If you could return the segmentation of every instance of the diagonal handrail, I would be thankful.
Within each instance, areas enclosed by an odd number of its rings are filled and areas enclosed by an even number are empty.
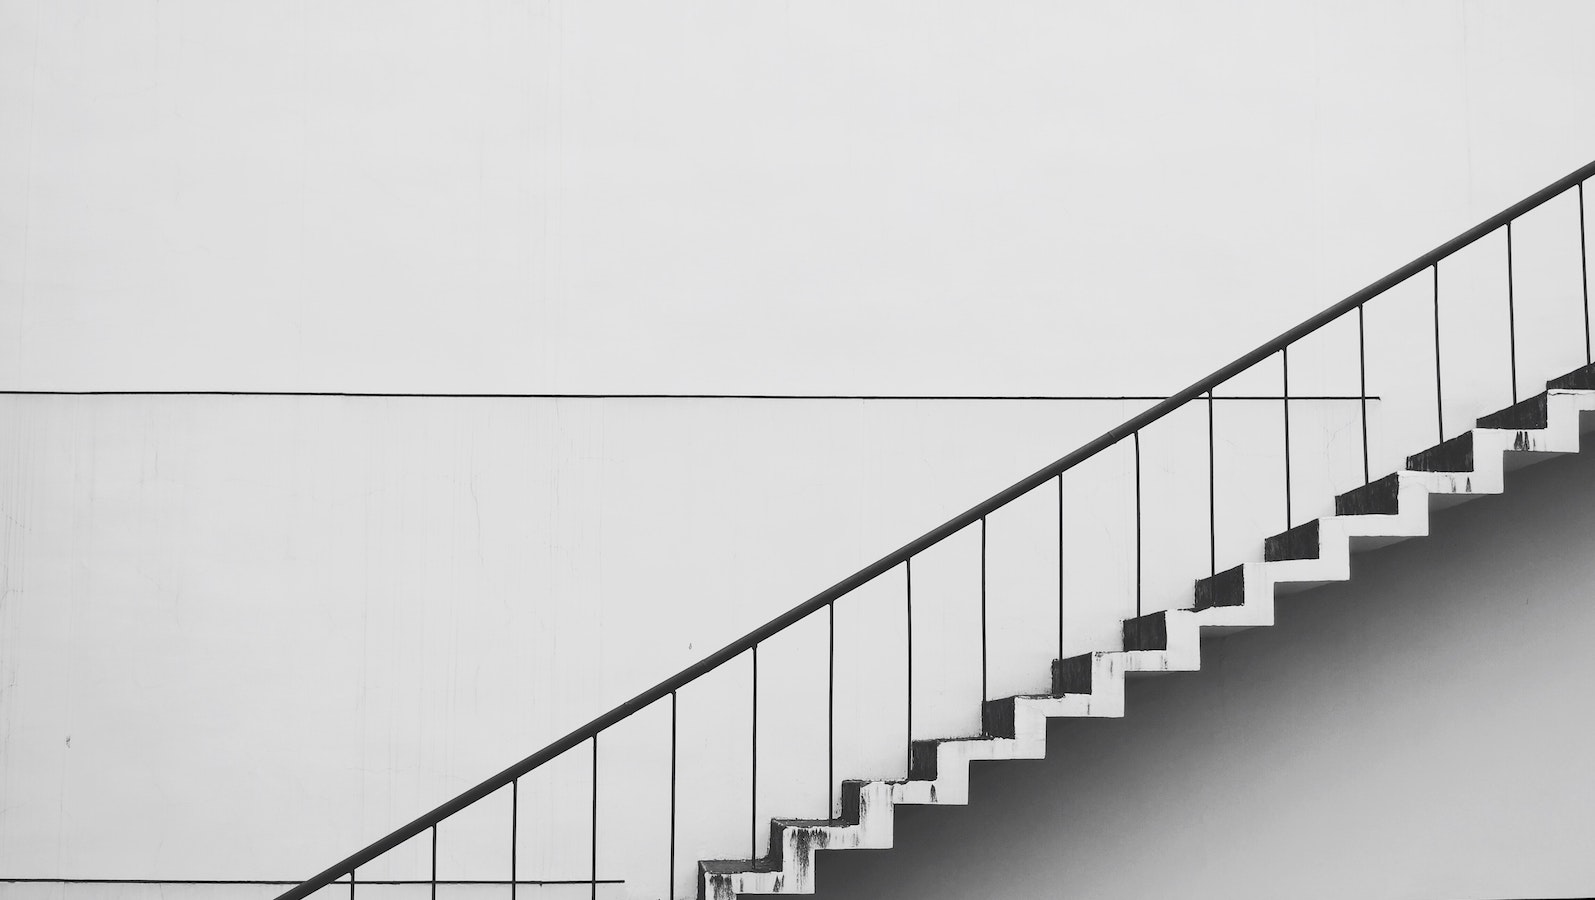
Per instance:
[[[279,896],[276,900],[299,900],[433,827],[445,819],[514,782],[534,770],[732,660],[867,583],[1072,468],[1142,430],[1342,316],[1360,308],[1370,300],[1595,176],[1594,160],[1402,266],[1132,418],[824,590],[689,667],[650,688],[333,865]]]

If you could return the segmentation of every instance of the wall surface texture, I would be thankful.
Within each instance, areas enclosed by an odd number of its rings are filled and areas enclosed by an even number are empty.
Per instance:
[[[834,2],[750,5],[733,0],[556,2],[403,0],[4,0],[0,15],[0,382],[8,387],[593,392],[1028,393],[1169,391],[1591,158],[1595,65],[1586,40],[1595,11],[1584,2],[1269,0],[1150,4]]]
[[[757,625],[1335,300],[1595,156],[1595,5],[1575,2],[817,3],[442,0],[0,0],[0,877],[280,879],[308,874]],[[1526,717],[1584,676],[1572,652],[1541,652],[1528,634],[1481,625],[1496,606],[1457,601],[1456,639],[1385,648],[1396,631],[1358,632],[1354,672],[1325,657],[1363,614],[1220,644],[1218,674],[1138,689],[1127,724],[1094,724],[1064,741],[1131,763],[1135,790],[1211,790],[1220,803],[1165,804],[1148,793],[1130,810],[1108,811],[1129,770],[1071,769],[1067,756],[1043,791],[997,773],[968,813],[946,813],[946,841],[1005,835],[996,800],[1008,791],[1035,832],[978,854],[991,867],[913,890],[975,890],[1026,847],[1014,891],[1059,883],[1065,870],[1093,895],[1136,894],[1125,871],[1144,872],[1146,892],[1179,895],[1173,861],[1200,859],[1218,886],[1254,848],[1257,883],[1305,862],[1281,842],[1326,863],[1325,886],[1387,873],[1384,887],[1426,882],[1396,823],[1442,829],[1460,882],[1453,896],[1481,896],[1578,829],[1509,852],[1476,852],[1485,827],[1434,797],[1398,793],[1441,772],[1447,787],[1488,763],[1552,778],[1535,736],[1584,727],[1575,714],[1504,727],[1498,739],[1472,735],[1482,712],[1450,701],[1466,682],[1426,677],[1408,693],[1381,676],[1366,697],[1413,709],[1331,701],[1321,677],[1284,702],[1288,651],[1340,677],[1405,663],[1429,671],[1462,647],[1491,691],[1530,675],[1553,687],[1515,689]],[[1044,685],[1046,660],[1109,644],[1134,603],[1135,483],[1127,446],[989,521],[990,677],[993,692]],[[905,572],[837,605],[836,776],[897,775],[912,676],[914,737],[958,735],[976,726],[981,535],[966,531],[915,563],[914,665],[903,634]],[[1210,510],[1205,415],[1193,408],[1149,431],[1142,442],[1146,609],[1184,604],[1193,578],[1255,556],[1285,524],[1281,373],[1271,359],[1216,400]],[[762,654],[757,792],[744,748],[752,698],[742,660],[681,699],[695,790],[684,813],[675,891],[698,856],[740,853],[755,815],[826,815],[824,621]],[[1349,320],[1291,351],[1293,522],[1362,481],[1360,375],[1368,401],[1372,475],[1434,440],[1432,284],[1422,277],[1369,306],[1365,372]],[[1578,208],[1570,194],[1523,221],[1515,232],[1515,345],[1524,388],[1585,361]],[[1508,350],[1502,236],[1445,263],[1443,412],[1454,434],[1470,417],[1506,405]],[[658,842],[661,708],[600,748],[600,872],[659,896],[668,868],[626,851]],[[568,759],[525,789],[522,877],[586,877],[591,763]],[[1100,400],[59,396],[41,390],[1090,397]],[[445,871],[503,877],[502,796],[443,839]],[[1452,560],[1526,578],[1537,597],[1573,597],[1582,551],[1569,547],[1554,567],[1488,553]],[[1574,507],[1501,525],[1502,535],[1551,528],[1532,552],[1575,539]],[[1577,641],[1579,608],[1563,599],[1535,606],[1538,639]],[[0,896],[133,896],[129,888],[0,885]],[[1451,604],[1424,580],[1378,608]],[[1331,847],[1388,849],[1363,867],[1332,866]],[[827,872],[862,866],[860,889],[905,863],[830,862]],[[410,877],[426,848],[409,846],[379,872]],[[1155,862],[1121,855],[1132,822]],[[1490,796],[1508,815],[1561,808]],[[1384,794],[1365,828],[1350,799]],[[1440,550],[1390,551],[1366,567]]]

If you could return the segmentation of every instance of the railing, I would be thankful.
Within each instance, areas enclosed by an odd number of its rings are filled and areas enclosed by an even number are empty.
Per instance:
[[[867,566],[701,660],[281,894],[278,900],[297,900],[332,884],[346,884],[354,897],[360,868],[418,837],[430,843],[431,885],[437,886],[438,827],[458,813],[501,791],[510,793],[508,882],[510,897],[517,891],[521,780],[547,763],[590,744],[593,768],[590,873],[586,882],[595,896],[599,883],[598,794],[599,742],[608,731],[646,709],[669,701],[669,850],[669,891],[677,885],[677,693],[736,659],[748,657],[751,682],[750,777],[750,856],[758,857],[759,735],[759,649],[774,637],[823,612],[827,618],[827,803],[835,803],[836,603],[893,570],[903,570],[906,673],[906,735],[913,742],[914,698],[913,561],[953,536],[979,525],[980,563],[980,700],[992,700],[988,681],[987,520],[994,513],[1056,481],[1059,523],[1058,655],[1064,655],[1063,527],[1065,474],[1110,449],[1128,444],[1134,483],[1134,612],[1144,614],[1144,557],[1143,436],[1151,426],[1196,403],[1205,406],[1207,489],[1207,575],[1219,571],[1217,463],[1214,408],[1215,391],[1278,356],[1280,393],[1279,447],[1284,455],[1282,522],[1287,529],[1300,523],[1300,469],[1291,469],[1291,350],[1330,325],[1355,315],[1360,480],[1366,484],[1372,477],[1368,412],[1369,348],[1365,305],[1418,277],[1428,273],[1432,325],[1435,438],[1445,441],[1447,396],[1443,361],[1441,264],[1499,231],[1505,242],[1504,342],[1508,365],[1499,375],[1509,388],[1501,393],[1518,403],[1523,387],[1519,369],[1519,311],[1513,225],[1555,198],[1576,191],[1583,350],[1583,364],[1592,362],[1583,184],[1595,174],[1592,162],[1372,283],[1311,318]],[[1479,322],[1479,312],[1454,321]]]

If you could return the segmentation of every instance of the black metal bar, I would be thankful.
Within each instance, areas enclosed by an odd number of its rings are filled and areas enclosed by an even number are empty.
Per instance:
[[[1369,439],[1367,419],[1366,352],[1364,307],[1360,306],[1357,309],[1358,316],[1359,386],[1361,421],[1362,460],[1365,480],[1365,485],[1371,482],[1369,454]]]
[[[1143,591],[1142,578],[1142,500],[1140,432],[1133,432],[1134,463],[1135,531],[1135,586],[1136,618],[1142,616],[1142,595]]]
[[[1058,629],[1057,659],[1064,659],[1065,579],[1064,546],[1064,491],[1063,476],[1061,472],[1057,477],[1058,513]]]
[[[1509,349],[1512,387],[1511,392],[1512,404],[1516,405],[1519,399],[1517,368],[1515,313],[1515,296],[1514,285],[1512,223],[1508,221],[1505,226],[1506,244],[1506,258],[1508,285]]]
[[[980,520],[980,626],[981,648],[981,690],[982,704],[989,699],[988,686],[988,646],[987,623],[987,520],[984,516]]]
[[[0,396],[99,396],[130,397],[134,396],[336,398],[361,399],[438,399],[629,400],[789,400],[794,401],[1017,402],[1105,402],[1160,401],[1168,398],[1165,394],[1135,395],[1078,394],[1062,395],[971,394],[961,395],[862,395],[734,394],[546,393],[452,393],[259,390],[173,389],[165,390],[137,389],[80,389],[76,390],[0,388]],[[1258,395],[1238,395],[1219,398],[1225,400],[1270,400],[1278,398]],[[1355,401],[1355,396],[1320,395],[1301,399]]]
[[[349,895],[351,899],[355,897],[356,887],[356,869],[350,869],[348,873],[349,881]]]
[[[1586,345],[1586,364],[1595,363],[1595,353],[1592,353],[1591,334],[1591,319],[1589,297],[1589,277],[1588,272],[1586,226],[1584,194],[1584,185],[1581,181],[1578,185],[1579,228],[1583,303]]]
[[[511,781],[512,806],[511,839],[511,872],[510,883],[512,900],[517,897],[518,885],[518,874],[517,870],[518,862],[518,779]]]
[[[431,830],[431,878],[430,895],[435,900],[437,892],[437,825],[434,825]]]
[[[835,811],[834,791],[836,783],[834,777],[834,759],[835,661],[835,607],[833,602],[828,605],[828,617],[827,718],[827,810]]]
[[[1283,387],[1282,402],[1284,433],[1284,461],[1285,483],[1286,531],[1293,527],[1291,462],[1290,441],[1289,373],[1288,347],[1281,349]]]
[[[0,884],[125,885],[222,886],[295,886],[302,882],[285,879],[174,879],[140,878],[0,877]],[[440,886],[512,886],[516,885],[555,886],[586,886],[592,879],[529,879],[516,882],[500,879],[441,879],[437,880]],[[427,886],[430,882],[425,879],[368,879],[359,883],[371,886]],[[625,884],[624,879],[599,879],[599,884]],[[328,885],[343,885],[349,882],[340,876]]]
[[[1438,281],[1438,261],[1432,266],[1433,284],[1434,357],[1435,361],[1436,405],[1438,441],[1443,443],[1445,439],[1443,397],[1440,325],[1439,288]]]
[[[671,707],[670,754],[670,811],[669,832],[670,836],[667,897],[674,897],[674,876],[676,856],[677,806],[677,693],[673,690],[670,694]]]
[[[1384,276],[1155,405],[847,577],[708,656],[397,829],[280,895],[276,900],[301,900],[354,868],[377,857],[524,774],[544,764],[678,688],[714,670],[764,640],[972,524],[1059,474],[1093,457],[1303,337],[1314,332],[1489,233],[1595,175],[1593,161]]]
[[[1209,389],[1207,396],[1208,451],[1209,461],[1209,529],[1210,575],[1216,575],[1216,451],[1214,417],[1214,395]]]
[[[905,764],[911,777],[912,771],[913,715],[913,670],[912,585],[912,559],[905,560],[905,622],[906,644],[906,686]]]
[[[751,733],[750,750],[751,762],[750,785],[750,852],[749,859],[757,859],[757,800],[758,764],[758,644],[754,644],[751,649],[752,682],[751,687]]]
[[[598,840],[598,739],[599,735],[595,734],[592,739],[591,823],[590,846],[590,899],[595,900],[598,882],[597,875]]]

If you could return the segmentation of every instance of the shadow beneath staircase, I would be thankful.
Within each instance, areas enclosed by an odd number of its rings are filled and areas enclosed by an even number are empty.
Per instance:
[[[1483,898],[1588,896],[1595,892],[1595,554],[1595,453],[1588,452],[1509,473],[1505,496],[1484,498],[1435,515],[1431,536],[1354,557],[1353,580],[1281,599],[1277,625],[1207,642],[1201,673],[1145,676],[1130,685],[1125,719],[1053,721],[1046,761],[976,764],[967,808],[899,808],[895,851],[822,854],[819,871],[821,900],[901,898],[1252,898]]]

